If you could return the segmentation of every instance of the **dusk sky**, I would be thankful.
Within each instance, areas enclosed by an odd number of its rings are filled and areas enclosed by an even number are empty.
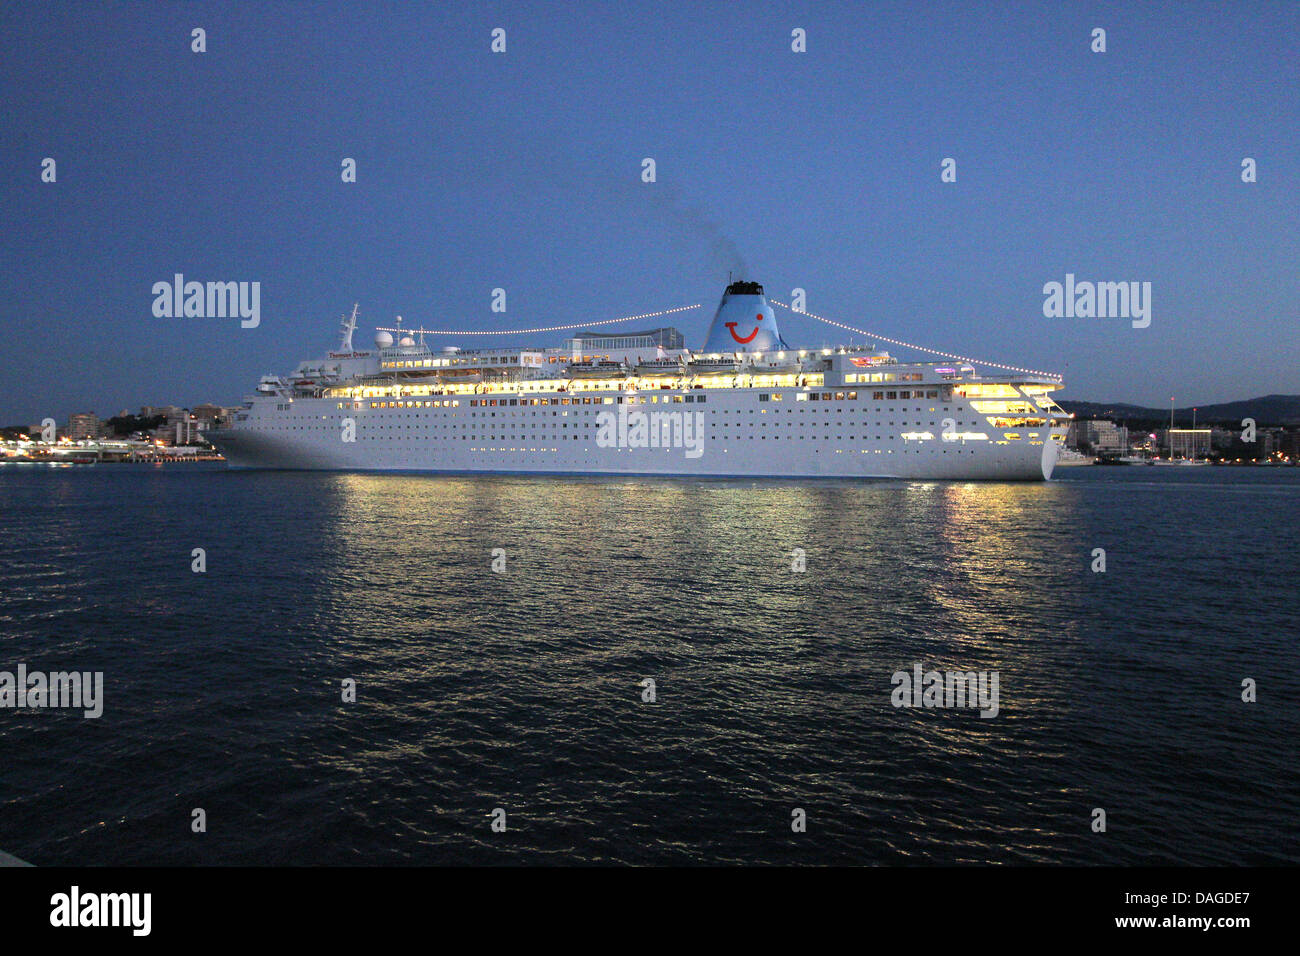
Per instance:
[[[571,324],[704,303],[671,319],[698,348],[730,270],[763,283],[775,299],[805,288],[808,310],[857,328],[985,360],[1065,373],[1064,398],[1181,406],[1300,391],[1300,2],[1266,3],[422,4],[6,4],[0,16],[2,265],[0,283],[6,347],[0,370],[0,426],[156,404],[237,403],[263,373],[285,371],[336,346],[339,315],[360,301],[359,346],[400,313],[407,325],[482,330]],[[155,318],[151,286],[178,273],[192,280],[261,282],[261,325],[245,330],[237,318]],[[1139,329],[1126,318],[1045,318],[1043,286],[1070,273],[1080,281],[1151,282],[1151,325]],[[778,309],[783,335],[794,346],[837,344],[849,336]],[[559,345],[560,333],[436,344]],[[1092,28],[1106,29],[1106,53],[1090,51]],[[956,159],[957,182],[941,182],[943,158]],[[357,160],[357,182],[341,181],[343,158]],[[506,30],[506,53],[491,52],[492,29]],[[806,30],[807,53],[791,52],[793,29]],[[193,28],[206,30],[206,53],[191,52]],[[508,292],[504,315],[489,308],[496,287]],[[641,182],[645,157],[655,159],[657,182]],[[56,160],[56,182],[41,182],[44,158]],[[1257,182],[1241,181],[1245,157],[1257,163]]]

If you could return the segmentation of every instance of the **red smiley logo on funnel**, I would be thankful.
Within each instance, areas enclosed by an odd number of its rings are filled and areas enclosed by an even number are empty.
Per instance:
[[[757,324],[753,331],[746,337],[739,336],[736,331],[736,327],[738,323],[733,321],[724,323],[725,327],[727,327],[733,339],[740,344],[747,344],[755,338],[760,328]],[[756,317],[756,321],[761,323],[764,314],[760,313]]]

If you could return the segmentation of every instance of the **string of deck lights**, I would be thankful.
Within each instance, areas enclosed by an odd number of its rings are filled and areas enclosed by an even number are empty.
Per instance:
[[[378,327],[378,331],[426,335],[450,335],[465,336],[537,334],[603,326],[664,316],[700,308],[700,302],[671,309],[597,321],[536,328],[504,330],[432,330],[420,328]],[[775,298],[769,298],[770,302],[796,315],[806,316],[838,328],[897,346],[911,349],[953,360],[1005,370],[1060,379],[1062,374],[986,361],[963,355],[946,352],[862,330],[808,311],[800,311]]]
[[[398,328],[378,327],[379,331],[399,333],[430,335],[508,335],[531,334],[583,329],[669,315],[698,308],[702,305],[698,303],[676,308],[606,320],[573,324],[525,329],[501,330],[430,330],[419,328]]]
[[[1006,370],[1058,379],[1062,378],[1062,374],[1024,368],[979,360],[966,356],[941,351],[891,338],[855,328],[810,312],[797,310],[773,297],[769,301],[796,315],[805,315],[838,328],[901,347],[908,348],[949,359]]]

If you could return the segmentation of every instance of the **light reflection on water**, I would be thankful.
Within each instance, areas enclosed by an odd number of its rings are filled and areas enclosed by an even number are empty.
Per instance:
[[[33,714],[0,722],[0,744],[20,783],[0,804],[5,849],[36,862],[973,862],[1296,862],[1282,831],[1298,800],[1285,784],[1294,710],[1238,703],[1240,674],[1269,674],[1276,693],[1294,685],[1295,646],[1282,609],[1261,602],[1243,627],[1239,599],[1289,586],[1284,568],[1295,565],[1294,478],[1242,471],[1214,476],[1231,505],[1214,488],[1085,472],[1048,484],[548,478],[147,471],[125,467],[0,477],[18,515],[0,545],[6,586],[0,616],[3,661],[106,670],[108,710],[99,723]],[[892,708],[890,676],[919,662],[927,668],[998,671],[1000,716]],[[1221,575],[1223,542],[1249,522],[1277,528],[1290,519],[1293,533],[1262,550],[1246,545],[1241,578]],[[180,843],[164,835],[195,805],[224,821],[221,840]],[[1170,603],[1170,575],[1216,591],[1186,614]],[[1104,839],[1087,829],[1095,805],[1125,821],[1123,838]],[[510,814],[508,834],[491,834],[486,814],[499,805]],[[1108,574],[1089,572],[1090,550],[1108,548]],[[790,809],[808,809],[809,833],[790,832]],[[207,549],[208,573],[189,572],[190,548]],[[342,679],[358,681],[359,702],[340,702]],[[640,680],[656,680],[658,703],[642,704]],[[492,549],[505,549],[506,573],[491,572]],[[807,572],[792,573],[793,550],[804,549]]]

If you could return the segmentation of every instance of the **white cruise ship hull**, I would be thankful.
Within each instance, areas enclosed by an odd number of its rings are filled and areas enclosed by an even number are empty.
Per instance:
[[[438,407],[430,401],[342,402],[326,398],[298,398],[291,403],[256,400],[232,426],[205,434],[233,468],[565,474],[939,479],[944,480],[1044,480],[1051,477],[1059,446],[1045,427],[993,433],[983,418],[961,403],[878,402],[861,391],[854,400],[824,402],[796,401],[797,389],[771,389],[784,400],[759,402],[758,389],[710,389],[705,402],[685,404],[686,391],[655,393],[664,405],[612,406],[601,402],[620,392],[586,393],[563,405],[472,407],[468,395],[454,407]],[[601,414],[614,415],[621,407],[631,414],[695,415],[685,439],[674,421],[642,447],[625,421],[622,435]],[[984,439],[942,439],[945,418],[955,420],[959,429],[987,434]]]

